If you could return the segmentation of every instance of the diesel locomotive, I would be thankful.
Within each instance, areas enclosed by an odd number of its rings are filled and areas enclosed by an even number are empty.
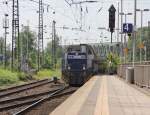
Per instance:
[[[80,86],[84,84],[92,75],[98,73],[99,67],[99,60],[91,45],[85,44],[81,44],[79,45],[72,45],[67,47],[65,52],[63,56],[62,67],[62,79],[67,83],[71,85],[76,85]]]

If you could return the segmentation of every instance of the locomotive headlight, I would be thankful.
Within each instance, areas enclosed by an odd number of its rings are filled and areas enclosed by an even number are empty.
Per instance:
[[[70,68],[72,67],[68,66],[68,70],[72,69]]]
[[[83,70],[87,69],[85,68],[87,67],[83,66]]]

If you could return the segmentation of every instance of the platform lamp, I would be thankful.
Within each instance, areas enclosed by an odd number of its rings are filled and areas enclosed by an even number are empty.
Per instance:
[[[143,36],[143,12],[147,12],[150,11],[150,9],[146,9],[140,10],[142,9],[137,9],[135,10],[141,13],[141,27],[140,40],[140,46],[139,44],[140,48],[139,46],[140,50],[140,64],[142,61],[142,48],[145,48],[141,46],[143,46],[142,40]]]

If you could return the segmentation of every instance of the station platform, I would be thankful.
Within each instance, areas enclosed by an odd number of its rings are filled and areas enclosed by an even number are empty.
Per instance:
[[[141,92],[135,88],[129,85],[115,76],[109,76],[106,75],[102,76],[95,76],[89,80],[86,84],[79,89],[63,103],[53,111],[50,115],[150,115],[150,97],[147,95]]]

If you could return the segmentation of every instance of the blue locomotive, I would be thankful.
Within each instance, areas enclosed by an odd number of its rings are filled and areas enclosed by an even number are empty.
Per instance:
[[[68,47],[65,52],[63,56],[62,67],[62,79],[67,83],[71,85],[78,85],[78,86],[82,85],[94,74],[98,72],[99,66],[98,60],[99,60],[96,55],[93,49],[90,45],[84,44],[79,44],[81,45],[76,45],[68,46]]]

